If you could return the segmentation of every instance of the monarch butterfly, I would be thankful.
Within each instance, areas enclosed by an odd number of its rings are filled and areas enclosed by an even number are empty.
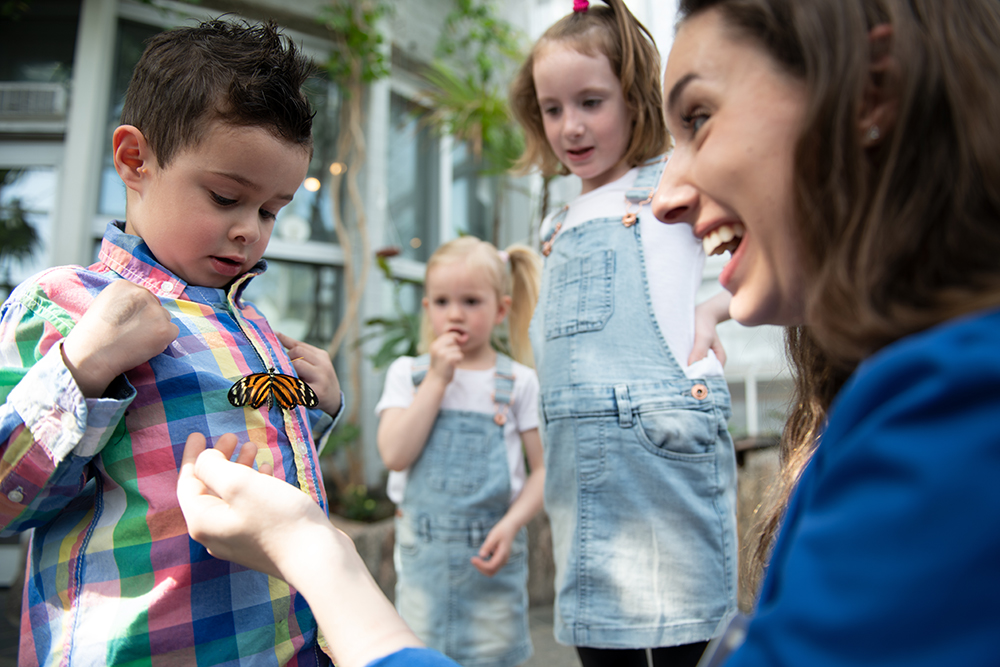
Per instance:
[[[279,373],[273,368],[269,368],[268,372],[251,374],[235,382],[228,392],[228,399],[235,408],[247,405],[256,410],[266,402],[270,409],[275,403],[285,409],[291,409],[297,405],[303,405],[310,408],[318,406],[318,398],[314,390],[302,380],[296,377]]]

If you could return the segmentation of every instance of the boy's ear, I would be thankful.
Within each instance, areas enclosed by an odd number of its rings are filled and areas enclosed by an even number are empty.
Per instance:
[[[870,147],[878,144],[894,126],[898,115],[898,95],[896,90],[897,74],[897,65],[892,52],[893,28],[888,24],[875,25],[869,33],[870,62],[868,80],[863,91],[862,102],[858,120],[858,128],[863,146]]]
[[[156,161],[142,132],[136,127],[129,125],[121,125],[113,132],[113,159],[116,170],[125,185],[131,190],[142,192],[143,180],[148,174],[150,167],[155,167]]]

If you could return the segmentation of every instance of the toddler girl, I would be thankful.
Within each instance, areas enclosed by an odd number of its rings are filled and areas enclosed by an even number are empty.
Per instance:
[[[538,166],[544,175],[571,173],[581,179],[581,195],[545,220],[541,229],[545,259],[541,296],[530,328],[541,391],[542,435],[546,448],[545,506],[552,523],[556,572],[555,635],[559,642],[575,646],[584,665],[646,665],[648,648],[656,665],[694,665],[719,624],[736,610],[737,540],[735,514],[735,457],[727,426],[731,403],[719,356],[709,351],[717,322],[728,317],[728,295],[720,294],[696,311],[696,291],[701,282],[705,253],[688,227],[658,224],[648,206],[661,174],[669,140],[662,114],[659,59],[651,37],[620,0],[591,8],[578,0],[573,11],[541,35],[512,87],[512,106],[527,135],[522,167]],[[696,328],[704,342],[696,352]]]
[[[388,494],[397,505],[395,560],[397,574],[396,605],[399,612],[421,640],[467,667],[510,667],[524,662],[533,653],[527,623],[527,541],[525,525],[542,506],[544,467],[537,415],[538,383],[532,363],[527,331],[538,293],[540,262],[536,252],[525,246],[512,246],[505,252],[471,236],[443,244],[428,261],[425,278],[423,347],[430,352],[417,358],[400,357],[388,369],[384,393],[376,408],[380,421],[377,442],[383,461],[390,470]],[[509,340],[516,361],[492,349],[491,335],[510,313]]]

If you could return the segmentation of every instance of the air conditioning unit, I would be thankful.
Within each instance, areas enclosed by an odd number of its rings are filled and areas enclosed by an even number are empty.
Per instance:
[[[67,107],[67,94],[66,87],[60,83],[0,82],[0,120],[28,119],[37,120],[52,120],[65,118]]]

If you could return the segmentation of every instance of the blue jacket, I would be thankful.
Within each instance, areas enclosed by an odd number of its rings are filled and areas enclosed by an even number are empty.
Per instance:
[[[989,311],[954,320],[891,344],[862,364],[838,396],[816,455],[804,473],[777,542],[756,615],[750,625],[746,643],[726,663],[726,667],[764,666],[971,666],[1000,664],[1000,317],[1000,311]]]

